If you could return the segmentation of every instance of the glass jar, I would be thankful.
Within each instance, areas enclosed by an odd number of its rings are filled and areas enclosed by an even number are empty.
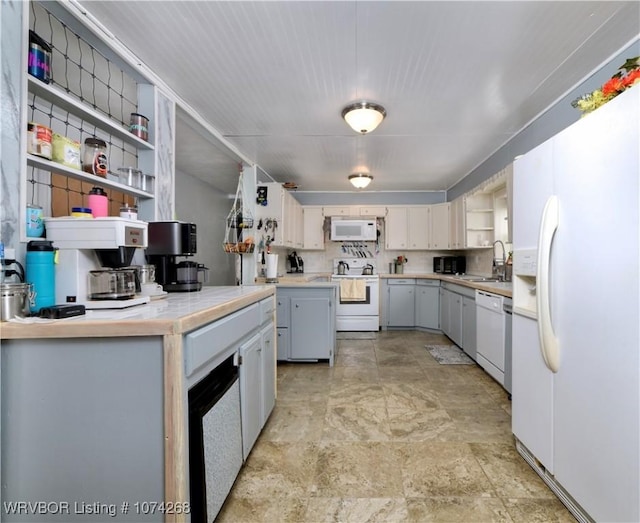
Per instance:
[[[106,178],[108,170],[107,149],[106,141],[94,137],[92,138],[87,138],[84,143],[83,164],[83,170],[88,173],[96,175],[101,177]]]
[[[120,217],[123,218],[131,220],[137,220],[138,213],[138,209],[134,206],[125,205],[120,208]]]
[[[139,189],[141,184],[142,171],[133,167],[118,167],[119,177],[119,181],[123,184],[133,188]]]

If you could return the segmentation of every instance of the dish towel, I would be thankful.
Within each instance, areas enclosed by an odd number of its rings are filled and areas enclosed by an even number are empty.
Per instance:
[[[357,302],[366,300],[366,282],[362,279],[342,279],[340,282],[340,301],[352,301]]]

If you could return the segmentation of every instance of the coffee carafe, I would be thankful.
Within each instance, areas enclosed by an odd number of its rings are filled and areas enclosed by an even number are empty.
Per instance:
[[[161,285],[166,292],[186,292],[201,291],[203,282],[208,280],[208,268],[191,260],[176,261],[180,257],[189,257],[197,252],[197,229],[195,223],[175,221],[149,222],[149,239],[146,254],[147,262],[156,266],[156,282]]]

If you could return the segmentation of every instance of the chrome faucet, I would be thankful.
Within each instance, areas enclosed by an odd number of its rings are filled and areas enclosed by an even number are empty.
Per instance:
[[[506,274],[506,250],[504,244],[501,240],[495,240],[493,244],[494,253],[492,271],[494,276],[497,276],[500,281],[504,281]],[[500,261],[495,255],[495,248],[496,244],[500,244],[502,248],[502,258]]]

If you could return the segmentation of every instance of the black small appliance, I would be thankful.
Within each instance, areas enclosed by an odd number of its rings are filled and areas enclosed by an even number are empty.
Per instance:
[[[288,255],[287,259],[289,267],[287,271],[289,273],[304,273],[304,263],[301,257],[300,258],[295,251]]]
[[[440,257],[434,257],[433,262],[433,273],[450,274],[462,274],[466,272],[466,256],[442,256]]]
[[[185,292],[200,291],[203,283],[197,280],[197,271],[206,269],[203,265],[190,261],[177,262],[176,257],[189,257],[197,252],[197,238],[196,223],[174,221],[148,222],[148,246],[146,250],[146,256],[148,263],[155,266],[156,282],[161,285],[166,292]]]

